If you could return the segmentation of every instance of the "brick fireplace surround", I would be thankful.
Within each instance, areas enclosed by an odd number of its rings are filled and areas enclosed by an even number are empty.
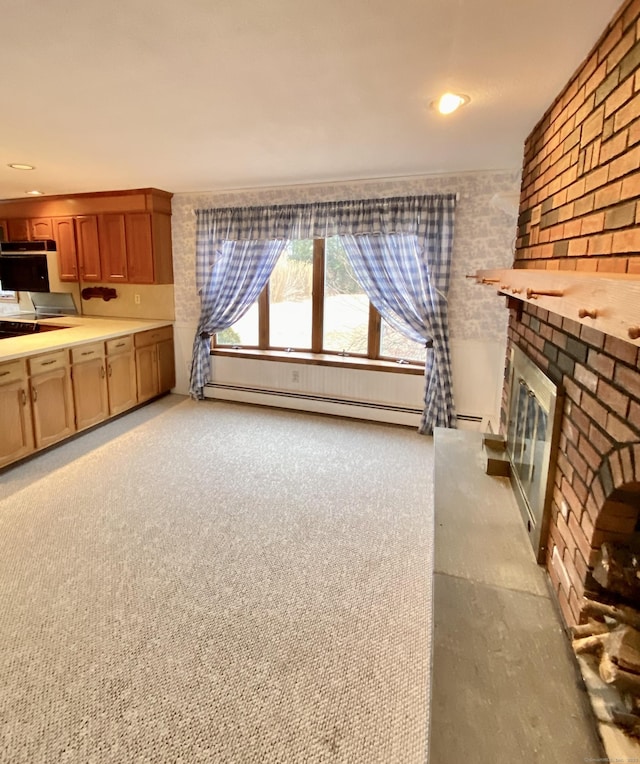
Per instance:
[[[607,272],[640,274],[640,0],[628,0],[613,19],[596,46],[532,132],[525,145],[519,225],[515,259],[515,268]],[[625,538],[636,529],[640,508],[640,362],[638,345],[594,330],[586,321],[575,321],[524,303],[521,318],[512,310],[509,323],[509,343],[517,343],[565,392],[546,556],[549,574],[567,626],[581,622],[581,597],[594,588],[589,569],[603,540]],[[506,427],[506,390],[502,416],[502,430]]]

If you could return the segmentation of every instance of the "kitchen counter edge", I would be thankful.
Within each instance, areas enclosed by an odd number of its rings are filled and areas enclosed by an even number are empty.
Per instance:
[[[109,340],[118,337],[173,325],[173,321],[164,319],[97,318],[80,316],[63,316],[55,318],[38,320],[38,324],[65,327],[54,331],[47,331],[0,340],[0,363],[93,342]]]

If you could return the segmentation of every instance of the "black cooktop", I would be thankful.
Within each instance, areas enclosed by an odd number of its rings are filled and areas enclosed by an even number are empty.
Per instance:
[[[27,321],[22,321],[0,320],[0,339],[15,337],[37,333],[42,329],[37,322]]]

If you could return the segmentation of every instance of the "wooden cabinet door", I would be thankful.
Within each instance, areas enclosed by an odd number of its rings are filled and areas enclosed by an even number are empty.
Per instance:
[[[159,395],[157,345],[153,344],[146,346],[137,348],[135,352],[136,360],[137,402],[142,402]]]
[[[111,415],[116,415],[134,406],[137,402],[136,391],[136,367],[133,352],[128,352],[115,355],[111,355],[107,357],[108,377],[109,410]]]
[[[173,339],[169,339],[158,343],[157,348],[158,358],[159,393],[166,392],[175,387],[175,359]]]
[[[31,407],[26,376],[24,379],[17,379],[5,384],[0,385],[0,466],[4,466],[31,453],[34,449],[34,444]]]
[[[128,281],[127,264],[125,215],[119,214],[103,214],[99,216],[98,223],[99,238],[103,280],[124,282]]]
[[[29,234],[30,234],[29,220],[26,218],[16,218],[7,220],[8,226],[8,241],[26,241],[30,240]]]
[[[128,277],[130,283],[145,283],[150,284],[154,282],[154,260],[152,236],[151,213],[127,213],[125,217],[125,225]]]
[[[29,220],[30,239],[33,240],[54,239],[52,222],[50,218],[34,218]]]
[[[81,430],[105,420],[109,416],[108,396],[105,363],[103,356],[95,359],[72,365],[72,377],[75,411],[76,430]]]
[[[36,448],[43,448],[67,437],[74,432],[74,413],[69,371],[69,367],[60,367],[31,378],[31,392]]]
[[[88,281],[102,281],[102,273],[100,259],[100,250],[98,234],[98,225],[97,216],[93,215],[79,216],[75,218],[75,222],[78,260],[81,280]]]
[[[56,242],[59,266],[59,277],[61,281],[77,281],[79,279],[74,220],[72,217],[52,218],[52,237]]]
[[[0,220],[0,242],[4,241],[8,241],[8,220]]]

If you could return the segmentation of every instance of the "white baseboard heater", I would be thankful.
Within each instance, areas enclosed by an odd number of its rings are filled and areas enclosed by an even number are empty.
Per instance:
[[[356,418],[414,426],[418,425],[423,411],[418,408],[371,401],[334,397],[310,393],[218,383],[209,383],[205,386],[204,395],[209,398],[259,404]]]
[[[272,389],[220,383],[207,383],[204,394],[207,398],[240,402],[306,411],[417,427],[422,415],[422,409],[385,403],[284,390]],[[456,417],[458,426],[462,429],[480,430],[485,429],[486,420],[483,416],[458,413]]]

